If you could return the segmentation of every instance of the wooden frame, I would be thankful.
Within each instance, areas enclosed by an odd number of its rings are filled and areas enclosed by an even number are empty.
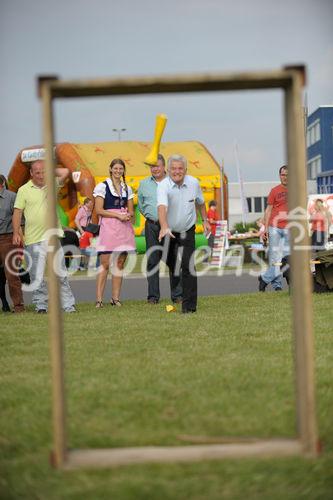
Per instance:
[[[49,327],[51,339],[53,422],[53,435],[54,439],[53,462],[56,467],[72,468],[79,467],[106,467],[139,462],[191,461],[256,456],[280,456],[301,455],[316,456],[318,452],[314,388],[314,364],[311,285],[309,267],[309,244],[305,219],[296,221],[304,230],[300,239],[296,226],[291,228],[291,267],[293,287],[292,292],[294,347],[296,394],[297,438],[290,440],[282,439],[260,440],[251,439],[246,442],[235,439],[234,443],[229,440],[225,443],[219,439],[217,444],[208,444],[174,447],[149,447],[95,450],[68,450],[66,434],[66,415],[63,352],[63,327],[59,296],[59,284],[52,265],[49,266]],[[297,213],[297,207],[306,207],[306,172],[304,130],[302,110],[302,90],[305,80],[305,68],[301,66],[291,66],[275,71],[222,74],[201,74],[138,78],[61,81],[51,77],[40,77],[39,88],[43,109],[44,143],[47,151],[46,162],[50,209],[48,213],[48,228],[56,227],[56,198],[53,179],[53,164],[52,153],[54,141],[53,124],[53,99],[60,98],[146,94],[244,90],[278,88],[285,92],[285,119],[289,181],[288,198],[290,213]],[[54,241],[53,250],[48,255],[52,259],[57,246]],[[293,245],[298,236],[298,248]]]

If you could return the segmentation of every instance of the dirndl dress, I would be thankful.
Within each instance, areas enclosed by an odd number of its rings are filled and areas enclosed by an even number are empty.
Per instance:
[[[110,218],[101,216],[99,221],[100,229],[98,238],[96,244],[96,249],[98,253],[125,252],[134,252],[136,248],[135,242],[134,231],[131,221],[122,222],[117,218]],[[134,196],[130,187],[121,190],[121,197],[115,192],[111,183],[108,180],[97,185],[94,191],[94,196],[100,196],[104,197],[104,203],[103,208],[109,212],[128,213],[127,206],[127,201]]]

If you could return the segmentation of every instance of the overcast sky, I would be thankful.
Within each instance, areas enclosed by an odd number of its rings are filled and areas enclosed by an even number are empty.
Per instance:
[[[333,0],[327,0],[131,0],[0,0],[0,132],[1,172],[7,174],[20,148],[42,143],[40,103],[36,95],[36,74],[55,74],[64,79],[150,75],[275,69],[290,64],[305,63],[308,71],[307,98],[310,113],[322,104],[333,104]],[[169,118],[163,138],[164,141],[198,140],[205,144],[219,163],[223,158],[230,181],[237,181],[233,149],[235,140],[238,145],[239,161],[245,181],[277,180],[277,170],[285,159],[282,92],[272,91],[201,94],[179,94],[136,97],[63,100],[56,103],[56,142],[97,142],[118,140],[112,128],[126,128],[122,140],[152,141],[156,114],[165,113]]]

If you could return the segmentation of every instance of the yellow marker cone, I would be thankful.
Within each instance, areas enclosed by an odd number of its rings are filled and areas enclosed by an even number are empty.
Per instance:
[[[173,312],[177,309],[172,305],[167,305],[166,308],[166,310],[169,314],[169,312]]]

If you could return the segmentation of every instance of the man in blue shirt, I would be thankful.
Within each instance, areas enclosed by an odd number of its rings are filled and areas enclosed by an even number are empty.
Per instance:
[[[169,176],[160,182],[157,189],[157,202],[159,219],[161,228],[159,236],[160,241],[167,236],[169,240],[168,260],[171,271],[176,275],[178,259],[181,259],[181,275],[183,290],[182,313],[188,313],[196,312],[197,300],[197,279],[195,267],[192,258],[195,247],[195,236],[196,208],[200,211],[205,232],[210,232],[210,225],[207,219],[206,209],[199,181],[190,175],[186,175],[187,167],[187,159],[180,155],[172,155],[168,160],[168,172]]]
[[[157,304],[160,298],[159,275],[159,267],[163,252],[163,248],[159,242],[160,225],[159,225],[157,209],[157,186],[166,177],[165,168],[165,159],[160,153],[158,156],[157,165],[151,165],[151,175],[140,182],[138,193],[138,206],[141,213],[146,218],[145,227],[145,232],[147,259],[148,303],[153,304]],[[180,276],[176,277],[169,271],[171,298],[174,303],[180,303],[182,300],[182,290]]]

